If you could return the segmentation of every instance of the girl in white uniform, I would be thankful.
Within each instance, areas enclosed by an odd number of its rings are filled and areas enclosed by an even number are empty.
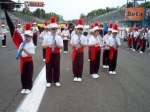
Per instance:
[[[0,35],[4,36],[4,39],[2,41],[2,47],[6,47],[6,35],[8,32],[5,28],[5,24],[6,23],[2,22],[2,28],[0,30]]]
[[[106,45],[107,46],[110,48],[109,59],[109,74],[116,74],[116,71],[115,71],[117,63],[118,49],[119,45],[121,45],[120,40],[117,36],[118,31],[118,27],[115,23],[113,30],[112,31],[112,37],[109,38]]]

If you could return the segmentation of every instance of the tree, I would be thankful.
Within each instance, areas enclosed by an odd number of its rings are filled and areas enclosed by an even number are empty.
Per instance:
[[[81,13],[80,18],[85,18],[87,16],[85,14]]]

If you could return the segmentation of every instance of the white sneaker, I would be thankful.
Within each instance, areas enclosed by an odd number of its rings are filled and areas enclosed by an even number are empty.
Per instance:
[[[143,53],[141,50],[140,53]]]
[[[31,91],[32,90],[26,89],[25,94],[29,94]]]
[[[78,78],[77,81],[81,82],[82,80],[82,78]]]
[[[107,68],[107,66],[105,65],[103,65],[103,68]]]
[[[90,59],[87,60],[90,61]]]
[[[95,75],[97,74],[95,74],[90,75],[94,78],[99,78]]]
[[[133,49],[131,50],[135,51],[135,49]]]
[[[109,70],[109,74],[112,74],[114,72],[110,71]]]
[[[58,87],[60,87],[60,83],[58,82],[54,84]]]
[[[62,52],[65,53],[65,52],[66,51]]]
[[[42,60],[45,61],[45,59]]]
[[[75,82],[79,80],[78,79],[77,77],[74,77],[74,80]]]
[[[97,74],[94,75],[98,78],[99,78],[99,75]]]
[[[47,83],[46,86],[47,88],[51,86],[51,83]]]
[[[108,69],[109,67],[107,64],[106,68]]]
[[[3,45],[2,47],[4,47]]]
[[[68,51],[65,52],[68,53]]]
[[[146,50],[150,50],[149,48]]]
[[[26,90],[24,89],[22,89],[21,94],[25,94]]]
[[[129,49],[134,50],[132,48]]]
[[[112,74],[116,74],[115,70],[114,72],[113,70]]]
[[[37,47],[36,45],[35,48]]]
[[[2,46],[5,47],[7,46]]]

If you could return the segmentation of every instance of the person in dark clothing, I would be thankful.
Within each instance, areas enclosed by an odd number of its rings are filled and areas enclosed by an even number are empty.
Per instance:
[[[71,36],[72,31],[74,31],[74,26],[71,22],[68,27],[68,29]]]

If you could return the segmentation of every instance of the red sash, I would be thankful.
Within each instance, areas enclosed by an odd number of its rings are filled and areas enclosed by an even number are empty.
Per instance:
[[[66,38],[64,37],[68,38],[70,36],[67,36],[63,35],[63,38]]]
[[[32,35],[37,36],[37,32],[36,32]]]
[[[115,50],[113,47],[110,47],[110,53],[109,58],[110,60],[113,59]],[[116,50],[118,50],[117,48]]]
[[[76,50],[75,46],[72,51],[72,61],[74,61],[76,54],[76,52],[84,52],[84,48],[83,47],[79,48],[77,49],[79,50]]]
[[[133,37],[133,41],[136,41],[137,37]]]
[[[23,66],[24,62],[27,62],[32,60],[32,57],[24,57],[20,56],[20,74],[22,74]]]
[[[88,50],[91,50],[91,47],[88,46]]]
[[[102,50],[104,54],[105,50],[105,49]],[[105,40],[104,45],[106,45],[106,41]]]
[[[55,48],[53,52],[52,52],[52,48],[46,48],[46,56],[45,54],[46,63],[48,63],[50,61],[51,53],[56,53],[60,53],[60,49],[59,48]]]
[[[132,44],[132,38],[128,38],[128,42],[127,40],[129,46],[130,45]]]
[[[95,60],[95,55],[97,50],[101,50],[100,46],[98,47],[94,47],[96,46],[92,47],[91,48],[91,59],[92,61]]]

